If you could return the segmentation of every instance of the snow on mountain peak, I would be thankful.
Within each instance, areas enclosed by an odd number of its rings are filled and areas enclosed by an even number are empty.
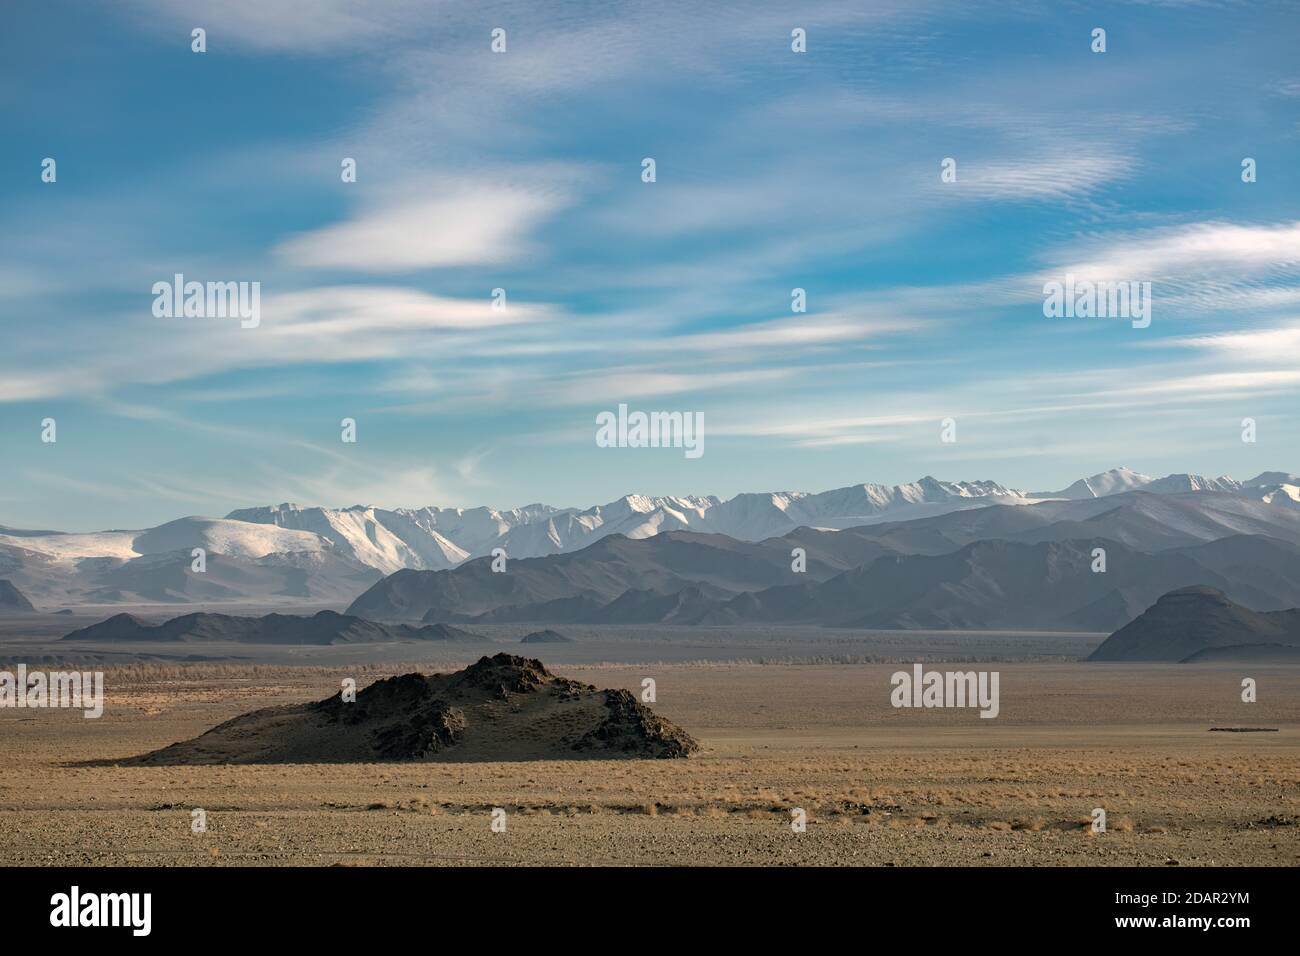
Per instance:
[[[1163,478],[1152,481],[1145,486],[1145,490],[1160,493],[1196,491],[1225,491],[1234,492],[1242,488],[1241,483],[1236,481],[1229,476],[1221,476],[1217,478],[1185,473],[1170,474]]]
[[[332,512],[327,509],[286,506],[232,512],[231,517],[315,531],[358,560],[387,572],[397,566],[433,569],[452,566],[465,558],[484,555],[501,546],[511,558],[525,558],[576,550],[612,533],[638,539],[668,531],[686,530],[722,534],[742,540],[759,540],[784,534],[800,526],[834,529],[934,515],[993,503],[1024,504],[1033,500],[1025,493],[988,480],[947,482],[928,474],[914,482],[895,486],[867,482],[815,494],[793,491],[738,494],[726,500],[713,496],[654,496],[632,493],[585,510],[558,509],[538,504],[515,510],[422,508],[417,510],[345,509]]]
[[[588,509],[558,508],[538,503],[512,509],[423,507],[387,510],[364,504],[335,509],[290,503],[233,510],[224,519],[186,518],[141,531],[116,531],[79,535],[0,530],[0,550],[39,554],[56,563],[73,564],[88,557],[121,561],[201,546],[213,553],[257,559],[278,555],[328,554],[387,574],[404,568],[441,570],[502,547],[511,558],[527,558],[577,550],[611,534],[640,539],[669,531],[697,531],[752,541],[783,535],[801,526],[830,530],[934,516],[993,505],[1032,505],[1043,500],[1099,498],[1139,490],[1153,494],[1232,493],[1290,509],[1300,507],[1300,479],[1288,472],[1263,472],[1249,481],[1182,473],[1155,479],[1122,466],[1080,479],[1059,492],[1037,493],[1019,491],[990,480],[945,482],[929,474],[904,485],[862,483],[812,494],[793,491],[738,494],[726,500],[713,496],[651,496],[633,493]]]
[[[1261,473],[1253,478],[1242,483],[1242,488],[1257,488],[1284,485],[1300,485],[1300,476],[1284,472],[1274,471]]]
[[[1040,492],[1032,493],[1031,498],[1066,499],[1073,500],[1108,496],[1147,487],[1154,479],[1124,466],[1120,466],[1085,478],[1081,478],[1066,488],[1055,492]]]

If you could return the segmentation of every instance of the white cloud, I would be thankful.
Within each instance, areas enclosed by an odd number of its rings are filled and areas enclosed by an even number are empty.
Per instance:
[[[959,198],[976,198],[986,200],[1033,201],[1048,199],[1062,199],[1089,193],[1108,183],[1123,179],[1136,165],[1133,157],[1114,151],[1099,151],[1087,152],[1076,149],[1068,152],[1055,151],[1044,154],[1029,153],[1011,160],[975,161],[959,164],[957,181],[952,186],[950,194]]]
[[[559,313],[548,305],[511,300],[503,310],[494,309],[487,294],[476,301],[443,297],[406,287],[353,285],[320,287],[263,296],[260,326],[243,330],[236,319],[192,318],[160,319],[138,314],[89,325],[76,339],[76,368],[69,371],[65,341],[41,338],[34,344],[44,349],[0,364],[0,403],[52,397],[95,396],[102,402],[107,394],[132,385],[157,385],[196,379],[234,369],[295,366],[381,360],[400,361],[434,357],[444,359],[474,351],[491,351],[494,334],[513,335],[516,330],[552,319]]]
[[[161,33],[165,27],[189,45],[188,30],[199,25],[209,32],[209,49],[246,48],[261,52],[285,51],[315,53],[359,47],[392,35],[418,22],[422,5],[408,0],[368,0],[364,5],[350,0],[156,0],[130,0],[139,13],[139,23]],[[433,14],[432,4],[424,3],[424,14]]]
[[[1118,238],[1110,237],[1078,251],[1074,260],[1063,263],[1062,269],[1077,276],[1098,279],[1136,279],[1191,278],[1230,271],[1233,278],[1244,278],[1243,273],[1267,274],[1279,269],[1293,269],[1300,264],[1300,221],[1270,225],[1239,225],[1223,222],[1206,222],[1150,231],[1131,237]]]
[[[723,355],[727,350],[741,348],[769,348],[788,349],[801,346],[815,346],[857,341],[885,334],[918,329],[925,324],[920,320],[892,318],[876,318],[850,312],[835,312],[815,315],[800,315],[711,332],[682,335],[663,340],[639,343],[640,348],[679,351],[684,349],[716,351]]]
[[[1173,377],[1147,383],[1133,384],[1113,389],[1106,394],[1110,396],[1191,395],[1200,401],[1237,395],[1259,394],[1293,390],[1300,385],[1300,370],[1288,369],[1214,372],[1194,375]]]
[[[1154,344],[1158,346],[1195,348],[1217,353],[1224,358],[1256,362],[1272,362],[1288,355],[1300,358],[1300,324],[1288,327],[1268,328],[1163,339]]]
[[[296,236],[281,243],[275,251],[291,264],[304,267],[387,273],[504,262],[518,259],[529,251],[527,235],[566,201],[555,189],[477,183],[463,185],[434,197],[409,197],[367,212],[353,219]]]
[[[796,370],[784,368],[747,369],[735,371],[703,370],[696,372],[669,372],[643,366],[582,373],[551,382],[540,381],[536,390],[536,398],[561,404],[592,404],[664,397],[673,395],[708,392],[757,383],[778,381],[794,375]]]
[[[414,332],[443,329],[480,329],[531,322],[545,318],[550,313],[546,307],[524,302],[494,308],[487,294],[480,300],[456,299],[432,295],[419,290],[401,287],[359,285],[320,287],[268,297],[265,304],[266,330],[270,336],[280,338],[315,338],[323,335],[341,341],[350,337],[367,336],[388,332]]]
[[[895,413],[867,416],[827,416],[814,412],[803,416],[764,419],[741,423],[741,416],[731,415],[713,427],[712,432],[717,436],[775,438],[784,439],[799,446],[829,446],[843,444],[858,444],[885,440],[900,429],[911,429],[926,423],[934,424],[936,436],[941,415],[937,413]]]

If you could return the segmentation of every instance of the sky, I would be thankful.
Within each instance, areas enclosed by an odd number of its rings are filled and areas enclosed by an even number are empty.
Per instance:
[[[1300,10],[1288,3],[619,3],[530,3],[301,0],[9,1],[0,17],[0,525],[65,530],[132,528],[263,504],[514,507],[533,502],[585,508],[629,493],[729,495],[937,477],[1048,491],[1109,467],[1250,477],[1264,470],[1300,471]],[[703,414],[705,451],[597,446],[595,416],[618,408]],[[1044,285],[1067,277],[1151,284],[1151,321],[1044,315]],[[153,286],[179,272],[192,281],[260,283],[260,320],[155,316]],[[206,52],[193,52],[192,29],[206,31]],[[806,290],[806,312],[792,311],[794,288]],[[356,442],[342,441],[342,419],[354,419]]]

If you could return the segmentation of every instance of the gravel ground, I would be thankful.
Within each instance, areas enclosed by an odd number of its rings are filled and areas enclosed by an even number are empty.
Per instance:
[[[698,737],[704,752],[686,761],[599,760],[492,763],[300,765],[132,768],[87,763],[122,758],[189,737],[254,707],[323,697],[338,679],[318,669],[263,669],[243,677],[235,667],[109,671],[106,715],[95,721],[67,711],[0,710],[0,748],[8,771],[0,779],[0,865],[383,865],[604,864],[627,865],[1298,865],[1300,859],[1300,668],[1275,667],[1259,674],[1260,703],[1241,705],[1235,691],[1241,676],[1232,668],[1056,664],[1001,664],[1002,714],[983,721],[973,711],[894,710],[888,704],[889,665],[654,665],[556,668],[563,674],[601,686],[639,689],[643,675],[656,677],[659,711]],[[1276,726],[1278,733],[1209,734],[1209,726]],[[1093,807],[1107,810],[1108,831],[1094,835],[1089,825]],[[806,832],[792,832],[791,808],[807,812]],[[191,832],[193,809],[206,810],[207,832]],[[505,809],[506,832],[492,832],[492,810]]]

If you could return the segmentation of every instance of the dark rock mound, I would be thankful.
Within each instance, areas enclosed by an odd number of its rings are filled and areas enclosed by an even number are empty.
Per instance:
[[[35,612],[35,608],[27,598],[8,579],[0,579],[0,613],[8,612],[25,613]]]
[[[637,701],[627,690],[606,690],[550,674],[540,661],[501,653],[452,674],[407,674],[380,680],[357,692],[354,700],[345,700],[342,691],[323,701],[263,709],[232,719],[197,737],[127,761],[139,765],[366,762],[393,761],[502,761],[598,758],[683,758],[699,747],[690,736]]]
[[[572,643],[573,639],[551,629],[544,629],[544,630],[533,632],[526,635],[521,639],[521,643],[525,644],[542,643]]]
[[[1257,612],[1233,602],[1217,589],[1206,586],[1193,586],[1171,591],[1131,622],[1112,634],[1088,657],[1089,661],[1182,661],[1206,649],[1258,644],[1300,644],[1300,609],[1268,612]]]
[[[348,726],[367,726],[379,758],[389,760],[411,760],[442,751],[456,743],[466,726],[464,712],[439,699],[429,681],[420,674],[410,673],[374,683],[360,692],[354,702],[344,702],[341,694],[312,705],[328,722]]]
[[[608,716],[600,725],[583,736],[573,746],[577,751],[600,750],[615,750],[662,758],[684,757],[697,748],[695,741],[679,728],[656,715],[625,689],[604,691]]]
[[[525,694],[541,688],[549,682],[564,689],[572,688],[595,689],[575,682],[550,675],[539,660],[499,653],[491,657],[483,657],[476,663],[450,676],[449,685],[455,692],[486,692],[494,699],[507,699],[512,694]]]

